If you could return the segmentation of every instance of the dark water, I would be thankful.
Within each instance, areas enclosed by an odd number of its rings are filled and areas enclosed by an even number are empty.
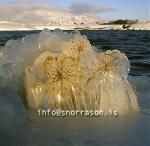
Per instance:
[[[8,128],[0,129],[0,146],[8,146],[6,145],[15,146],[149,146],[150,144],[150,78],[150,31],[81,31],[82,34],[86,35],[89,40],[90,40],[91,44],[104,51],[109,49],[110,50],[117,49],[126,54],[129,59],[131,63],[131,69],[130,73],[132,81],[136,84],[139,92],[139,103],[141,108],[141,112],[137,114],[133,115],[128,115],[123,117],[106,119],[104,118],[39,118],[36,114],[30,115],[30,120],[22,124],[13,126]],[[28,34],[35,33],[39,31],[29,31],[23,32],[0,32],[0,46],[4,46],[6,41],[10,39],[15,39],[20,38]]]
[[[104,50],[112,50],[117,49],[126,54],[131,63],[131,70],[130,74],[133,75],[141,75],[150,76],[150,31],[104,31],[100,30],[102,31],[81,31],[82,34],[88,36],[86,37],[90,40],[91,44],[99,49]],[[28,34],[30,34],[38,32],[38,31],[19,31],[15,32],[0,32],[0,46],[4,46],[6,41],[10,39],[15,39],[20,38]]]

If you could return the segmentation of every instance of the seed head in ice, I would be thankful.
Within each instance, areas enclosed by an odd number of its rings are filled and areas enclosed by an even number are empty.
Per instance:
[[[44,62],[43,67],[44,65],[44,71],[47,76],[48,80],[48,85],[47,85],[50,90],[55,94],[59,89],[61,93],[61,95],[65,95],[65,94],[70,87],[73,86],[79,86],[79,81],[81,77],[82,79],[82,67],[79,63],[74,61],[72,58],[67,56],[67,57],[62,55],[62,56],[57,57],[53,58],[48,56]]]
[[[91,45],[87,39],[85,38],[87,37],[82,37],[80,36],[78,37],[73,40],[72,39],[71,50],[71,56],[72,54],[74,58],[78,61],[79,61],[82,56],[85,57],[86,53],[90,50],[91,46]]]
[[[92,75],[89,77],[88,82],[92,79],[97,77],[102,76],[104,77],[106,75],[110,75],[107,77],[111,77],[112,74],[118,74],[116,75],[124,77],[126,73],[127,75],[128,73],[129,63],[127,62],[129,62],[125,55],[120,52],[120,51],[115,50],[113,51],[107,51],[103,53],[99,54],[98,55],[96,59],[94,60],[93,64]]]

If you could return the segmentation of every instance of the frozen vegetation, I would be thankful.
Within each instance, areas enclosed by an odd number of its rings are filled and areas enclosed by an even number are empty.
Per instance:
[[[126,80],[130,69],[130,63],[125,55],[117,50],[102,52],[98,52],[95,47],[93,47],[85,36],[83,36],[77,31],[69,33],[58,30],[50,31],[46,29],[39,33],[30,35],[29,35],[21,39],[7,41],[5,47],[1,48],[0,59],[0,75],[1,79],[0,84],[1,87],[8,87],[19,93],[27,100],[27,107],[33,110],[40,108],[45,108],[71,110],[102,110],[105,112],[109,112],[109,110],[116,110],[120,116],[132,112],[137,112],[139,109],[136,92],[131,84]]]

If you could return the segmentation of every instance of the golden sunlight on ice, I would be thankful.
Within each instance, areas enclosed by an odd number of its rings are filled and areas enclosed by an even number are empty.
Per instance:
[[[8,76],[3,76],[3,81],[10,79],[9,80],[9,84],[13,86],[17,91],[20,84],[24,85],[25,91],[25,97],[27,101],[28,107],[32,109],[45,108],[69,110],[102,110],[106,112],[110,110],[116,110],[121,115],[135,111],[139,111],[139,108],[136,94],[132,86],[127,80],[127,78],[130,68],[130,63],[125,55],[117,50],[102,52],[98,52],[90,43],[85,36],[83,36],[78,32],[67,33],[60,30],[49,31],[44,29],[41,33],[23,38],[23,41],[18,42],[12,41],[6,43],[7,49],[4,48],[1,54],[1,60],[4,60],[0,65],[2,67],[6,66],[5,70],[1,70],[1,75],[5,71],[9,71]],[[13,50],[18,50],[18,54],[13,55]],[[8,46],[12,45],[11,50]],[[11,59],[11,63],[7,61]]]

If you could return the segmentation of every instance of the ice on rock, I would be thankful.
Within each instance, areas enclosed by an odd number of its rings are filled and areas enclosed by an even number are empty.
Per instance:
[[[116,110],[120,115],[134,111],[138,111],[139,109],[136,95],[131,85],[127,80],[128,72],[129,74],[130,64],[126,56],[118,50],[102,52],[98,53],[85,36],[83,36],[78,32],[67,33],[59,30],[50,31],[46,29],[42,31],[42,32],[24,37],[22,40],[8,41],[1,52],[0,65],[0,75],[1,79],[0,86],[11,86],[18,90],[20,85],[23,85],[26,90],[26,97],[29,108],[34,109],[41,108],[62,109],[85,110],[103,110],[108,113],[111,110]]]

